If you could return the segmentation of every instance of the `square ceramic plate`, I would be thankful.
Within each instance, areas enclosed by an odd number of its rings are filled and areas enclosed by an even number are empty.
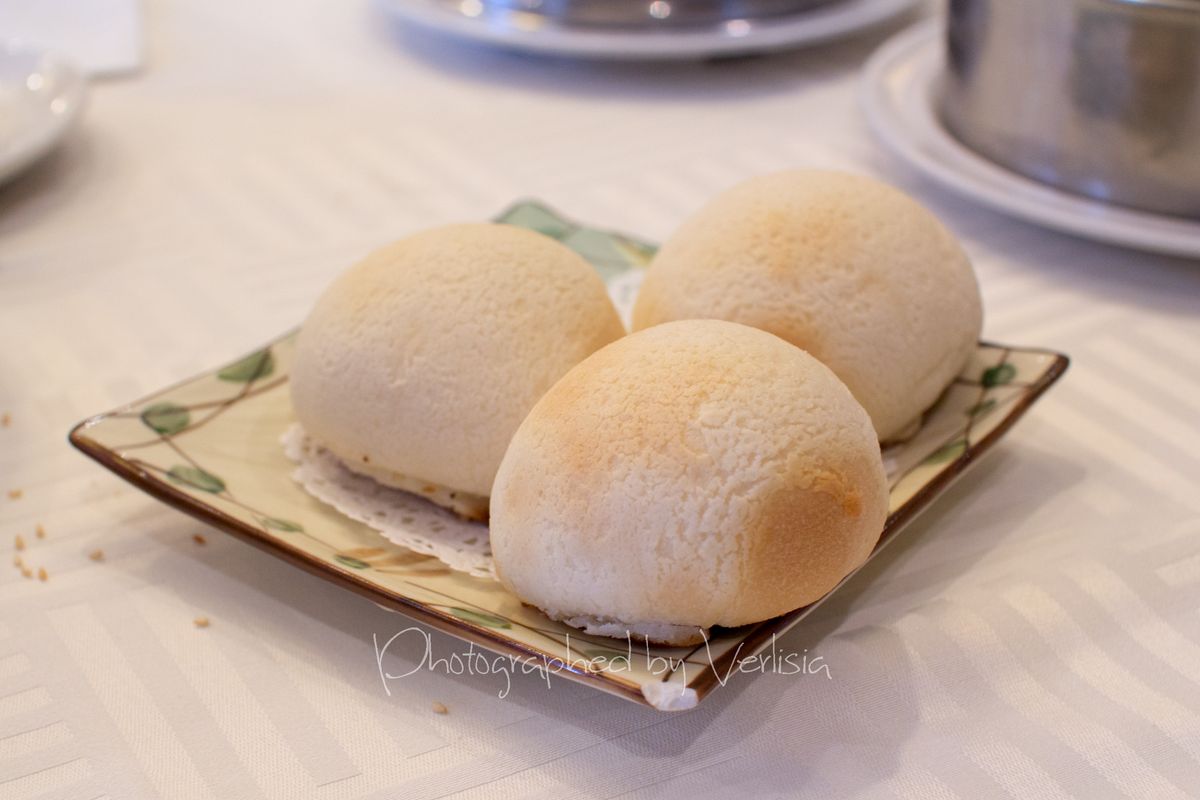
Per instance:
[[[494,581],[448,570],[436,560],[389,543],[372,530],[312,498],[290,478],[294,465],[283,454],[279,438],[294,421],[286,385],[296,336],[292,331],[252,354],[125,407],[87,419],[71,430],[70,441],[90,457],[156,498],[379,604],[490,650],[629,699],[663,709],[691,708],[734,668],[803,618],[816,604],[768,621],[736,629],[716,629],[708,642],[695,648],[627,647],[625,642],[580,634],[523,605]],[[884,451],[891,483],[890,514],[876,553],[1007,432],[1036,399],[1066,370],[1067,357],[1049,352],[981,343],[966,369],[925,418],[919,432],[907,442]],[[576,225],[534,202],[512,206],[498,220],[539,230],[567,244],[592,262],[619,298],[627,301],[655,248],[634,238]]]

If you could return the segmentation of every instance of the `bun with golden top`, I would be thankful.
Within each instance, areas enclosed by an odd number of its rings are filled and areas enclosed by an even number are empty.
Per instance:
[[[296,415],[306,432],[351,468],[389,484],[421,493],[472,518],[485,518],[492,483],[511,436],[533,405],[565,372],[594,351],[625,334],[600,277],[579,255],[546,236],[512,226],[464,223],[427,230],[380,249],[346,271],[323,293],[299,334],[290,388]]]
[[[695,643],[710,626],[736,626],[770,618],[818,600],[865,560],[879,538],[887,512],[888,493],[878,442],[867,414],[838,378],[815,358],[769,333],[726,321],[694,320],[663,324],[612,343],[573,368],[540,399],[514,435],[492,488],[491,542],[498,576],[519,598],[568,623],[602,635],[632,635],[670,644]]]
[[[903,438],[961,370],[977,344],[982,322],[982,304],[972,267],[954,236],[925,208],[901,192],[876,180],[846,173],[796,170],[753,178],[715,197],[676,231],[653,259],[632,315],[635,331],[676,319],[705,318],[730,320],[769,331],[805,350],[827,365],[842,379],[869,413],[881,441]]]

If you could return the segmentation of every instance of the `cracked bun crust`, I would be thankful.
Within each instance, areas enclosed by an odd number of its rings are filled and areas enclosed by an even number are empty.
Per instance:
[[[464,223],[427,230],[380,249],[346,271],[322,295],[299,333],[290,388],[296,416],[308,434],[344,461],[370,473],[399,475],[449,490],[487,497],[511,436],[533,405],[565,372],[596,350],[625,333],[600,277],[579,255],[546,236],[508,225]]]
[[[837,172],[795,170],[753,178],[716,197],[682,225],[661,248],[648,271],[633,313],[634,331],[676,319],[707,318],[730,320],[769,331],[805,350],[827,365],[842,379],[869,413],[881,441],[900,439],[960,371],[976,346],[982,323],[982,303],[972,267],[956,239],[926,208],[896,189],[870,178]]]
[[[700,630],[714,625],[737,626],[770,618],[818,600],[868,557],[880,534],[887,514],[888,493],[879,445],[867,414],[838,378],[815,358],[770,333],[722,320],[689,320],[664,324],[629,336],[603,348],[569,371],[535,406],[516,433],[498,472],[491,499],[491,541],[499,579],[520,598],[571,624],[669,640],[696,640]],[[680,637],[679,627],[691,629],[691,637]]]

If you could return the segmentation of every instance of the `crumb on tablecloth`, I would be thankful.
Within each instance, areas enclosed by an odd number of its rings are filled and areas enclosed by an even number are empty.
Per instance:
[[[210,623],[209,618],[203,616],[197,616],[193,621],[194,626],[198,628],[205,628],[209,627]]]
[[[14,538],[14,544],[15,550],[20,551],[25,550],[26,545],[23,537],[18,533]]]
[[[439,702],[435,701],[432,704],[432,709],[434,713],[442,715],[448,714],[448,708],[443,704]]]
[[[38,567],[37,574],[38,580],[44,582],[48,580],[48,575],[47,570],[43,567]]]
[[[23,490],[19,489],[10,489],[7,493],[8,498],[11,500],[16,500],[20,499],[23,495]]]
[[[35,527],[35,532],[36,538],[40,539],[44,539],[46,535],[46,532],[42,524],[38,523]]]
[[[100,549],[92,550],[88,555],[89,559],[96,562],[100,562],[104,560],[105,556],[104,552]]]
[[[198,545],[205,545],[207,541],[205,536],[201,534],[197,533],[192,536],[193,541]]]
[[[23,566],[21,568],[21,573],[24,578],[30,578],[34,575],[32,571],[29,567]]]
[[[6,428],[10,427],[12,419],[10,413],[6,412],[0,414],[0,427]]]

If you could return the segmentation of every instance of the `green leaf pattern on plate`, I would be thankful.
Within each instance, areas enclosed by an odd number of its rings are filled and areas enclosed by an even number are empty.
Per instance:
[[[366,569],[370,567],[368,563],[360,559],[338,553],[334,556],[337,561],[344,566],[358,570]]]
[[[945,444],[925,459],[925,463],[932,464],[937,464],[946,462],[959,457],[966,451],[966,443],[965,439],[958,439]]]
[[[225,381],[246,383],[269,376],[274,370],[274,358],[269,348],[252,354],[220,370],[217,374],[218,378]]]
[[[225,488],[225,483],[221,478],[195,466],[185,465],[175,465],[168,470],[168,478],[175,482],[198,490],[216,494],[222,492]]]
[[[1007,362],[986,369],[983,373],[981,381],[983,386],[989,388],[1006,384],[1013,380],[1016,375],[1016,369],[1012,364]]]
[[[561,239],[572,231],[576,227],[547,208],[537,203],[523,202],[511,207],[496,218],[496,222],[522,227],[533,230],[555,239]]]
[[[170,402],[161,402],[148,407],[141,413],[140,418],[145,425],[160,434],[167,436],[175,434],[186,428],[190,422],[190,412],[186,408]]]

